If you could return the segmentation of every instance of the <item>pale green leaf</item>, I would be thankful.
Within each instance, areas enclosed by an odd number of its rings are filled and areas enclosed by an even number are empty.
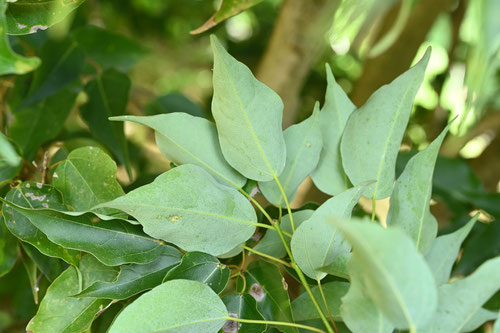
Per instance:
[[[93,207],[97,205],[114,199],[125,194],[123,190],[116,179],[117,166],[113,160],[105,153],[100,149],[96,147],[84,147],[73,150],[67,157],[56,169],[53,175],[53,184],[62,194],[66,205],[74,211],[88,211]],[[109,214],[113,211],[102,211]]]
[[[500,289],[500,257],[498,257],[487,261],[479,267],[476,271],[466,278],[447,284],[441,285],[438,290],[439,298],[439,304],[436,312],[432,319],[425,328],[418,333],[436,333],[440,332],[455,333],[459,333],[467,326],[469,322],[481,308],[484,303]]]
[[[15,149],[4,134],[0,132],[0,161],[4,162],[10,166],[13,167],[18,166],[21,161],[21,160]]]
[[[350,258],[349,263],[350,286],[346,295],[342,298],[341,315],[342,319],[348,328],[354,333],[363,333],[367,332],[380,333],[393,333],[394,328],[383,315],[366,292],[361,273],[359,269],[360,265],[355,262],[355,258]]]
[[[341,142],[341,153],[343,166],[351,182],[355,185],[365,181],[376,180],[366,191],[364,195],[380,199],[388,197],[392,191],[395,175],[395,167],[396,159],[411,112],[414,98],[421,84],[430,55],[429,49],[420,62],[390,83],[378,89],[362,107],[353,112],[347,122]]]
[[[345,253],[341,254],[331,263],[318,269],[319,270],[325,273],[347,279],[349,279],[348,269],[347,267],[348,261],[351,255],[350,251],[349,253]]]
[[[387,225],[398,226],[404,230],[414,241],[418,250],[425,254],[429,251],[436,237],[438,226],[437,221],[430,211],[430,203],[432,188],[432,180],[434,171],[434,167],[438,155],[439,149],[448,130],[450,125],[448,125],[436,139],[424,150],[418,153],[409,160],[402,174],[397,180],[392,194],[390,200],[390,208],[387,217]]]
[[[341,299],[347,292],[349,288],[349,283],[346,282],[334,281],[322,285],[328,307],[335,321],[341,320],[340,313]],[[302,321],[316,319],[320,318],[319,314],[307,292],[304,292],[291,303],[294,318],[297,321]],[[317,286],[312,288],[312,293],[319,302],[324,314],[328,313],[322,300],[321,294]]]
[[[398,229],[385,229],[376,223],[352,221],[348,223],[331,218],[332,225],[338,229],[353,246],[352,258],[354,259],[355,269],[359,270],[363,283],[365,291],[385,317],[395,326],[400,329],[415,330],[427,324],[436,310],[437,300],[437,290],[433,275],[423,257],[417,250],[412,240],[402,231]]]
[[[323,192],[332,195],[338,194],[348,189],[349,182],[342,165],[340,150],[340,144],[342,136],[347,120],[351,114],[356,108],[336,81],[332,73],[330,66],[326,63],[327,84],[327,90],[325,96],[325,103],[319,114],[320,120],[321,130],[323,138],[323,145],[319,162],[316,168],[311,174],[312,179],[315,185]]]
[[[330,199],[320,206],[314,213],[309,220],[305,221],[298,227],[293,235],[291,242],[291,249],[297,263],[304,273],[308,276],[314,279],[323,279],[327,274],[319,269],[330,264],[350,253],[351,247],[345,240],[341,233],[336,230],[331,224],[329,220],[334,217],[349,219],[352,210],[359,200],[363,191],[366,186],[358,186],[345,191]]]
[[[477,329],[486,322],[497,318],[498,313],[481,308],[474,313],[474,314],[461,330],[460,332],[471,332]]]
[[[224,158],[220,147],[215,124],[206,119],[192,116],[183,112],[175,112],[177,113],[164,114],[146,117],[128,116],[114,117],[110,120],[131,121],[148,126],[155,130],[155,136],[158,147],[163,154],[172,162],[179,164],[194,164],[203,167],[209,171],[225,184],[227,184],[237,187],[241,187],[246,183],[246,179],[229,165]]]
[[[0,75],[11,74],[24,74],[33,70],[39,66],[41,62],[39,58],[33,57],[28,58],[14,53],[9,43],[7,32],[8,20],[5,13],[7,6],[6,0],[0,0]]]
[[[493,328],[493,333],[500,333],[500,312],[499,312]]]
[[[119,300],[128,298],[143,291],[153,288],[161,284],[166,274],[176,265],[180,262],[182,255],[178,250],[170,246],[164,246],[162,254],[157,259],[150,263],[144,264],[133,264],[126,266],[122,266],[116,281],[108,282],[96,282],[75,296],[78,297],[89,297],[111,299]]]
[[[200,252],[187,252],[182,258],[181,262],[167,273],[163,281],[179,279],[196,280],[204,283],[214,290],[218,294],[222,292],[228,283],[230,275],[230,269],[225,265],[221,264],[217,258],[208,254]]]
[[[40,305],[36,316],[32,318],[27,328],[27,332],[38,333],[43,333],[47,332],[56,333],[78,333],[83,332],[90,328],[91,323],[95,319],[95,315],[111,301],[91,298],[75,298],[71,296],[80,291],[80,278],[76,267],[70,266],[67,270],[60,275],[49,287]],[[81,277],[84,287],[97,281],[112,281],[116,275],[116,271],[103,265],[91,256],[87,255],[82,258],[80,265]]]
[[[235,59],[224,49],[215,36],[211,36],[211,40],[214,57],[213,79],[214,93],[212,103],[212,111],[217,127],[222,153],[229,164],[247,178],[259,181],[269,181],[280,175],[285,165],[286,153],[286,148],[282,130],[283,103],[277,94],[254,77],[249,68]]]
[[[155,332],[176,333],[191,333],[195,332],[212,333],[218,332],[225,323],[228,314],[225,306],[216,293],[206,285],[198,281],[180,280],[173,280],[165,283],[144,294],[124,309],[114,321],[108,332],[113,333],[151,333]]]
[[[86,0],[73,0],[69,1],[63,0],[46,0],[42,1],[38,0],[19,0],[10,2],[7,11],[7,15],[8,33],[14,35],[35,33],[39,30],[45,30],[49,27],[59,22],[84,2]]]
[[[254,248],[256,250],[270,255],[274,257],[281,258],[285,257],[287,254],[285,247],[283,244],[278,232],[273,229],[268,229],[264,236]],[[305,221],[311,217],[314,212],[313,210],[303,210],[292,213],[295,227],[297,228]],[[284,215],[281,220],[280,227],[284,232],[293,233],[291,225],[290,215]],[[290,247],[290,238],[285,236],[285,239]]]
[[[479,215],[475,215],[466,225],[452,233],[438,237],[434,242],[429,252],[426,256],[427,262],[434,276],[438,286],[446,283],[449,279],[452,268],[457,259],[458,254],[460,250],[462,242],[463,242],[478,219]]]
[[[170,170],[156,178],[154,182],[136,189],[121,197],[96,207],[105,207],[119,209],[135,217],[143,226],[146,233],[152,236],[172,243],[188,251],[196,251],[205,252],[216,256],[228,252],[251,237],[255,231],[256,215],[252,206],[248,200],[235,189],[221,184],[204,169],[195,165],[185,164]]]
[[[299,186],[316,166],[318,162],[323,142],[320,128],[319,107],[319,103],[317,103],[311,116],[305,120],[298,124],[291,126],[284,131],[284,135],[286,146],[286,159],[285,166],[282,172],[278,177],[289,203],[293,200]],[[259,182],[259,188],[268,201],[277,206],[286,207],[285,201],[279,188],[275,180],[265,182]]]

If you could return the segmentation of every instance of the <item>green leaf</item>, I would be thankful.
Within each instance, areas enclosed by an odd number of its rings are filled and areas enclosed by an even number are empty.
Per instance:
[[[462,242],[463,242],[478,219],[479,215],[475,215],[466,225],[452,233],[438,237],[434,242],[429,252],[426,256],[427,262],[434,276],[438,286],[444,284],[449,280],[452,268],[457,259],[458,254],[460,250]]]
[[[88,96],[88,102],[80,107],[82,118],[86,121],[93,136],[105,144],[108,149],[115,155],[120,163],[126,166],[130,179],[131,177],[131,169],[127,144],[124,132],[123,124],[110,122],[108,118],[114,116],[123,115],[126,111],[131,83],[129,77],[125,74],[113,69],[108,69],[95,79],[87,83],[84,90]]]
[[[0,159],[1,163],[4,163],[9,166],[14,167],[18,166],[20,164],[21,160],[15,149],[4,134],[0,132]]]
[[[200,252],[187,252],[182,258],[181,263],[168,272],[163,280],[164,281],[179,279],[194,280],[199,281],[204,283],[214,290],[218,294],[222,292],[226,286],[229,280],[230,272],[229,268],[225,265],[221,264],[217,258],[208,254]]]
[[[382,333],[394,333],[394,327],[383,315],[366,292],[362,277],[362,273],[359,268],[361,265],[355,262],[355,258],[350,257],[349,264],[350,286],[347,294],[342,298],[341,315],[342,319],[348,328],[354,333],[363,333],[367,332]]]
[[[395,169],[396,159],[400,146],[410,115],[414,98],[421,84],[430,55],[430,50],[427,50],[421,61],[389,84],[382,87],[375,92],[363,106],[352,113],[347,122],[341,142],[341,155],[344,169],[353,184],[357,185],[365,181],[376,180],[366,191],[364,195],[380,199],[388,197],[392,191],[395,175]]]
[[[128,263],[148,263],[157,258],[163,251],[161,243],[144,235],[138,226],[119,220],[101,220],[91,214],[87,214],[79,216],[72,216],[52,210],[35,210],[22,208],[9,202],[4,202],[6,208],[11,208],[29,221],[42,232],[47,235],[49,240],[66,248],[89,252],[106,265],[113,266]]]
[[[323,192],[332,195],[338,194],[348,189],[349,183],[342,165],[342,161],[340,151],[340,144],[343,132],[348,119],[351,114],[356,108],[339,85],[336,82],[331,70],[330,66],[326,63],[327,84],[327,90],[325,96],[325,103],[319,114],[322,135],[323,137],[323,145],[319,162],[315,170],[310,174],[315,185]]]
[[[67,38],[61,41],[57,40],[49,40],[44,43],[39,56],[42,60],[42,64],[34,73],[33,79],[30,86],[27,97],[19,105],[18,109],[22,109],[40,101],[56,93],[63,88],[77,79],[83,68],[85,58],[85,54],[78,46],[76,42],[69,38]]]
[[[2,213],[8,227],[11,233],[21,240],[35,246],[42,254],[52,257],[60,258],[69,263],[74,265],[78,265],[80,258],[80,253],[71,249],[67,249],[53,242],[25,216],[13,207],[7,207],[5,204]],[[56,210],[66,210],[60,194],[53,186],[29,181],[27,181],[10,190],[5,197],[6,200],[18,206],[33,209],[37,209],[50,208]]]
[[[258,260],[251,263],[248,267],[245,273],[246,283],[246,288],[245,292],[249,293],[257,302],[257,308],[267,321],[275,321],[294,322],[286,283],[278,267],[271,263],[262,260]],[[286,333],[296,333],[297,329],[292,327],[284,326],[275,326],[280,330]]]
[[[241,187],[246,183],[246,179],[229,165],[224,158],[221,151],[215,125],[208,120],[201,118],[192,116],[186,113],[178,112],[174,113],[145,117],[127,116],[110,118],[112,120],[131,121],[148,126],[155,130],[155,136],[157,144],[161,152],[172,162],[179,164],[194,164],[204,168],[212,173],[218,180],[227,185],[231,185],[237,187]]]
[[[189,33],[194,34],[199,34],[205,32],[219,23],[229,18],[238,14],[243,11],[256,5],[263,0],[222,0],[219,7],[214,15],[207,20],[203,25]]]
[[[31,320],[27,328],[27,332],[38,333],[50,332],[53,333],[78,333],[86,331],[89,328],[97,313],[107,305],[110,301],[91,298],[75,298],[71,296],[79,292],[80,284],[80,279],[78,269],[71,265],[67,270],[60,275],[49,287],[46,294],[39,307],[37,314]],[[96,259],[88,255],[83,257],[79,267],[84,287],[97,281],[111,281],[116,276],[116,272],[99,263]]]
[[[500,333],[500,312],[499,312],[493,328],[493,333]]]
[[[349,283],[345,282],[335,281],[334,282],[324,283],[322,286],[329,309],[335,321],[341,320],[340,313],[341,299],[347,292],[349,288]],[[316,319],[320,319],[318,312],[307,292],[304,292],[291,303],[294,319],[297,321],[302,321]],[[314,296],[318,301],[322,310],[326,315],[328,313],[321,296],[320,289],[316,286],[311,289]]]
[[[0,139],[1,140],[5,139],[9,143],[5,143],[0,146],[0,151],[9,156],[0,156],[0,187],[3,183],[12,179],[19,173],[23,166],[19,157],[21,154],[20,150],[15,143],[10,141],[7,137],[3,136],[3,139]],[[14,151],[17,157],[19,162],[14,167],[10,163],[14,163],[14,156],[10,150],[11,147]],[[10,148],[7,147],[10,146]]]
[[[4,220],[0,217],[0,277],[8,273],[13,267],[17,259],[18,253],[18,243],[16,239],[8,230],[2,220]]]
[[[142,295],[120,313],[113,323],[108,332],[113,333],[135,333],[170,332],[187,333],[194,332],[215,333],[219,331],[225,323],[228,314],[224,304],[213,290],[201,282],[185,280],[173,280],[165,283]]]
[[[62,194],[66,205],[71,209],[75,211],[88,211],[93,207],[97,205],[114,199],[125,194],[123,190],[116,179],[117,166],[113,160],[105,153],[100,149],[96,147],[83,147],[73,150],[67,157],[56,169],[53,175],[53,184]],[[102,213],[112,214],[114,210],[103,210]]]
[[[267,86],[255,79],[249,68],[235,59],[224,49],[215,36],[211,36],[211,41],[214,58],[213,80],[214,92],[212,103],[212,111],[217,127],[222,152],[228,163],[247,178],[259,181],[269,181],[280,175],[285,165],[286,153],[286,148],[282,130],[282,120],[283,104],[279,96]]]
[[[148,51],[140,44],[135,41],[124,36],[92,25],[86,25],[74,31],[73,36],[88,57],[92,59],[104,69],[112,67],[124,70],[128,70],[144,56]]]
[[[461,331],[462,332],[470,332],[474,331],[484,324],[485,322],[496,319],[497,315],[497,312],[490,311],[482,308],[480,308],[470,319],[464,326]]]
[[[349,279],[348,269],[347,267],[348,261],[351,255],[350,251],[349,253],[345,253],[341,254],[331,263],[322,267],[318,268],[320,271],[328,274],[340,277],[347,279]]]
[[[470,320],[479,311],[481,311],[481,306],[500,289],[500,261],[500,257],[488,260],[469,276],[463,279],[447,284],[441,285],[438,290],[439,298],[439,304],[435,315],[425,328],[418,332],[427,333],[441,332],[460,333]]]
[[[322,144],[323,144],[320,127],[319,110],[319,103],[317,103],[312,115],[307,119],[298,124],[291,126],[284,131],[284,136],[287,150],[285,166],[278,178],[290,203],[293,199],[299,186],[315,168],[319,160]],[[286,207],[280,190],[276,182],[274,180],[267,182],[259,182],[259,188],[268,201],[277,206]]]
[[[254,248],[256,250],[270,255],[274,257],[281,258],[285,257],[287,254],[286,250],[278,233],[273,229],[268,229],[264,236]],[[294,222],[296,228],[298,228],[301,224],[312,216],[314,212],[313,210],[303,210],[292,213]],[[292,229],[289,214],[282,217],[280,225],[282,231],[292,234]],[[290,246],[290,238],[285,236],[285,239]]]
[[[432,188],[432,181],[434,169],[439,150],[444,138],[448,131],[450,125],[448,125],[434,141],[424,150],[418,153],[410,159],[401,175],[396,181],[393,192],[390,199],[390,208],[387,217],[387,225],[398,226],[406,232],[414,241],[418,250],[424,254],[428,252],[433,244],[437,234],[438,225],[437,221],[430,211],[430,203]]]
[[[412,240],[402,231],[398,229],[385,229],[376,223],[352,221],[348,223],[342,222],[331,218],[331,222],[353,246],[352,256],[353,260],[352,266],[359,271],[363,281],[365,291],[385,317],[395,326],[400,329],[407,329],[414,331],[423,326],[429,321],[436,310],[437,300],[437,290],[433,276],[423,257],[417,250]]]
[[[315,280],[324,278],[327,274],[319,269],[330,264],[350,253],[351,246],[337,230],[333,228],[329,220],[334,217],[349,219],[352,210],[359,200],[363,191],[366,186],[357,186],[346,191],[330,199],[320,206],[308,220],[304,222],[298,227],[293,235],[291,242],[291,249],[296,261],[298,265],[305,274]]]
[[[24,74],[33,70],[40,65],[40,59],[36,57],[32,57],[28,58],[14,53],[9,43],[9,40],[7,34],[8,17],[7,19],[5,13],[7,6],[7,0],[0,0],[0,75],[11,74]]]
[[[233,293],[223,296],[222,298],[230,317],[234,317],[243,319],[258,320],[265,320],[258,310],[256,301],[253,297],[246,293],[242,294],[238,293]],[[264,324],[239,323],[232,321],[227,321],[223,328],[223,332],[253,333],[261,333],[266,331],[267,325]]]
[[[166,114],[178,112],[183,112],[191,115],[197,117],[208,119],[209,114],[196,103],[182,94],[178,93],[170,93],[158,97],[146,105],[145,112],[146,115]]]
[[[58,258],[47,256],[38,251],[37,248],[28,243],[21,243],[22,249],[29,257],[40,271],[46,277],[48,281],[52,282],[69,266]]]
[[[80,293],[75,297],[89,297],[110,299],[119,300],[126,299],[130,297],[146,290],[151,289],[161,284],[167,272],[180,262],[182,255],[178,250],[170,246],[164,246],[162,254],[157,259],[150,263],[146,264],[134,264],[126,266],[122,266],[120,272],[116,281],[110,282],[97,282],[87,288]]]
[[[63,89],[57,93],[35,104],[17,110],[14,114],[14,121],[10,126],[9,130],[10,136],[18,145],[23,150],[23,156],[28,160],[35,159],[38,148],[43,144],[56,138],[59,133],[63,128],[65,122],[72,109],[76,99],[77,93],[68,89]]]
[[[86,0],[74,0],[70,1],[60,0],[47,0],[43,1],[37,0],[17,0],[9,3],[7,14],[8,33],[15,35],[36,33],[39,30],[45,30],[49,27],[61,21],[72,11],[82,4]]]
[[[205,252],[215,256],[223,254],[231,250],[251,237],[255,231],[256,215],[252,206],[248,200],[235,189],[222,185],[205,170],[195,165],[185,164],[170,170],[156,178],[154,182],[136,189],[121,197],[96,207],[106,207],[119,209],[136,218],[143,226],[146,233],[152,236],[172,243],[187,251],[196,251]]]

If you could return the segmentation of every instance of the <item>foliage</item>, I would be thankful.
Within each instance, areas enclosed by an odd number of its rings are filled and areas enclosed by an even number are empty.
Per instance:
[[[84,1],[52,1],[53,18],[44,7],[35,12],[36,1],[19,0],[10,4],[0,0],[0,74],[25,74],[10,79],[15,83],[4,99],[11,119],[0,134],[0,171],[2,214],[0,225],[0,276],[17,276],[22,261],[36,304],[36,313],[29,313],[28,332],[273,332],[414,332],[469,332],[498,317],[495,294],[500,290],[500,260],[495,252],[485,258],[466,260],[474,244],[469,234],[478,223],[478,214],[445,235],[438,233],[438,222],[429,209],[433,192],[468,213],[465,201],[476,200],[474,206],[490,210],[486,192],[472,180],[459,190],[446,189],[467,180],[435,181],[444,161],[437,156],[451,124],[445,127],[435,140],[405,163],[400,148],[432,52],[430,48],[413,67],[373,93],[366,103],[357,109],[336,81],[330,67],[326,66],[327,87],[323,107],[317,102],[308,119],[282,130],[283,102],[273,90],[258,80],[247,66],[230,55],[216,36],[210,36],[214,61],[212,110],[213,121],[192,103],[176,109],[163,98],[152,101],[146,116],[127,114],[132,84],[128,72],[147,50],[124,36],[89,25],[73,29],[59,41],[37,32],[38,41],[17,37],[36,51],[38,58],[26,57],[28,49],[13,53],[6,33],[15,35],[47,29],[80,5]],[[158,149],[171,164],[169,170],[141,183],[140,147],[133,147],[126,134],[129,127],[153,130]],[[308,176],[326,195],[334,195],[322,204],[292,209],[291,202]],[[222,1],[219,11],[201,29],[205,29],[260,1]],[[391,203],[387,214],[376,219],[376,207],[385,197]],[[372,201],[372,216],[358,208],[363,197]],[[456,268],[466,265],[459,276],[453,268],[464,242],[464,253]],[[67,131],[68,123],[84,124],[87,130]],[[499,229],[496,221],[484,227]]]

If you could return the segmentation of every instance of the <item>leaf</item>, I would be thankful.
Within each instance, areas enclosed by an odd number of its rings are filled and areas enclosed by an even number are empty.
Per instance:
[[[217,258],[208,254],[200,252],[187,252],[182,258],[181,263],[168,272],[163,280],[164,281],[179,279],[194,280],[199,281],[204,283],[214,290],[218,294],[224,290],[229,280],[230,274],[231,273],[229,269],[226,265],[221,264]]]
[[[96,282],[75,296],[78,297],[89,297],[110,299],[119,300],[126,299],[146,290],[151,289],[161,284],[163,279],[169,270],[181,261],[181,253],[176,249],[170,246],[164,246],[162,254],[157,259],[150,263],[146,264],[134,264],[126,266],[122,266],[120,272],[116,281],[110,282]]]
[[[8,273],[14,266],[17,260],[18,252],[18,244],[16,239],[7,229],[1,218],[0,219],[0,277]]]
[[[173,280],[165,283],[142,295],[120,313],[113,323],[108,332],[113,333],[134,333],[171,332],[186,333],[193,332],[216,333],[222,328],[228,315],[226,308],[216,293],[203,283],[197,281],[181,280]]]
[[[95,147],[84,147],[73,150],[67,157],[56,169],[53,175],[53,185],[62,193],[66,205],[75,211],[88,211],[96,205],[112,200],[124,194],[123,190],[116,179],[117,166],[113,160],[99,148]],[[103,212],[112,215],[113,211],[107,210],[103,210]]]
[[[315,280],[324,278],[327,274],[319,269],[330,264],[350,253],[351,246],[337,230],[333,228],[329,220],[334,217],[349,219],[352,210],[359,200],[363,191],[366,186],[359,186],[350,189],[328,200],[316,210],[309,220],[305,221],[298,227],[293,235],[291,242],[291,247],[292,253],[298,265],[306,275]]]
[[[73,0],[69,1],[63,0],[48,0],[44,1],[36,0],[18,0],[9,3],[7,14],[8,33],[15,35],[36,33],[39,30],[45,30],[49,27],[61,21],[69,14],[84,2],[84,0]]]
[[[166,114],[178,112],[183,112],[191,115],[197,117],[208,119],[208,114],[196,103],[182,94],[178,93],[171,93],[164,95],[160,96],[155,99],[146,106],[145,111],[146,115]]]
[[[21,240],[35,246],[42,254],[52,257],[60,258],[70,264],[78,265],[80,258],[80,253],[71,249],[67,249],[53,242],[25,216],[13,207],[7,207],[5,204],[2,212],[7,226],[11,233]],[[6,200],[18,206],[33,209],[38,209],[49,208],[57,210],[66,210],[60,194],[53,186],[29,181],[27,181],[10,190],[5,197]]]
[[[395,169],[396,159],[412,108],[413,101],[423,79],[425,71],[430,55],[430,48],[425,54],[420,62],[390,83],[377,90],[362,107],[354,111],[348,119],[341,142],[341,152],[343,167],[353,184],[357,185],[365,181],[376,180],[366,191],[364,195],[380,199],[386,198],[391,194],[395,176]]]
[[[86,25],[73,32],[73,36],[88,57],[92,59],[104,69],[112,67],[124,70],[128,70],[144,56],[148,51],[140,44],[135,41],[124,36],[92,25]]]
[[[0,0],[0,75],[11,74],[24,74],[37,68],[40,64],[40,59],[36,57],[30,57],[28,58],[15,53],[10,46],[7,34],[7,25],[8,19],[5,14],[7,7],[7,0]]]
[[[493,328],[493,333],[500,333],[500,312],[499,312]]]
[[[284,136],[287,150],[285,166],[282,172],[278,177],[289,202],[293,200],[299,186],[315,168],[319,160],[322,144],[323,144],[320,127],[319,110],[319,103],[317,103],[312,115],[307,119],[298,124],[291,126],[284,131]],[[268,201],[277,206],[287,207],[286,206],[280,190],[276,182],[273,180],[268,182],[259,182],[259,188]]]
[[[350,251],[349,253],[345,253],[341,254],[331,263],[325,266],[319,268],[320,271],[328,274],[348,279],[350,278],[348,272],[347,264],[349,259],[351,255]]]
[[[126,166],[127,172],[131,179],[131,169],[127,144],[122,123],[113,123],[108,120],[109,117],[121,115],[125,113],[128,100],[131,83],[128,76],[114,69],[108,69],[95,79],[87,83],[84,90],[88,96],[88,102],[80,108],[82,117],[88,125],[93,136],[106,145],[106,146],[117,158],[120,163]]]
[[[285,257],[287,254],[286,250],[278,233],[273,229],[268,229],[264,236],[254,248],[256,250],[270,255],[274,257],[281,258]],[[305,221],[311,217],[314,212],[313,210],[301,210],[293,213],[293,217],[295,226],[297,228]],[[280,225],[282,231],[292,234],[292,229],[289,214],[282,217]],[[285,239],[290,246],[290,238],[285,236]]]
[[[264,318],[257,309],[257,303],[253,297],[246,293],[242,294],[238,293],[233,293],[223,296],[222,298],[230,317],[234,317],[243,319],[258,320],[264,320]],[[238,323],[234,321],[227,321],[221,330],[228,333],[232,332],[245,333],[261,333],[266,331],[267,325],[265,324]]]
[[[347,293],[342,299],[341,312],[342,319],[348,328],[354,333],[376,332],[377,333],[390,333],[394,332],[394,328],[383,315],[366,292],[360,269],[361,265],[355,262],[355,258],[351,257],[349,261],[349,272],[351,284]],[[377,328],[375,332],[373,328]]]
[[[267,321],[273,321],[294,322],[290,304],[289,296],[285,286],[284,279],[281,274],[279,268],[274,264],[261,260],[251,262],[245,273],[246,283],[246,288],[245,292],[249,293],[257,302],[257,307],[259,311]],[[297,328],[286,326],[272,325],[286,333],[297,332]]]
[[[62,129],[66,120],[72,109],[76,99],[77,93],[68,89],[63,89],[57,93],[37,103],[18,110],[14,113],[15,120],[9,127],[10,136],[18,145],[22,149],[24,157],[28,160],[33,160],[36,156],[38,148],[43,144],[56,138]]]
[[[204,168],[214,175],[219,180],[224,184],[240,188],[246,183],[246,179],[229,165],[224,158],[221,151],[215,125],[211,122],[205,119],[189,115],[185,113],[177,112],[175,113],[165,114],[146,117],[126,116],[110,118],[112,120],[131,121],[148,126],[155,130],[155,136],[157,144],[161,152],[172,162],[179,164],[194,164]]]
[[[37,314],[32,318],[27,327],[27,332],[34,333],[42,333],[46,332],[57,333],[78,333],[88,330],[97,313],[111,301],[91,298],[75,298],[70,296],[79,292],[80,280],[78,271],[76,267],[70,266],[67,270],[60,275],[49,287],[46,294],[39,307]],[[113,271],[99,263],[96,259],[88,255],[83,257],[80,265],[81,275],[84,285],[98,281],[111,281],[116,275]]]
[[[462,332],[471,332],[477,329],[485,323],[485,322],[496,319],[497,315],[497,312],[486,310],[482,308],[480,308],[464,326],[461,331]]]
[[[282,120],[283,104],[279,96],[267,86],[255,79],[250,70],[227,53],[215,36],[211,36],[211,41],[214,58],[213,80],[214,92],[212,103],[212,111],[217,127],[222,153],[229,164],[247,178],[259,181],[269,181],[280,175],[285,165],[286,153],[286,148],[282,130]]]
[[[327,89],[325,96],[325,103],[319,114],[323,144],[319,162],[316,168],[311,174],[312,179],[315,185],[323,192],[332,195],[338,194],[348,189],[349,183],[342,165],[340,150],[340,145],[343,132],[348,119],[351,114],[356,108],[347,96],[343,90],[336,82],[331,70],[330,66],[326,63]]]
[[[446,283],[449,279],[452,268],[457,259],[458,254],[462,243],[467,236],[479,217],[479,215],[475,215],[466,225],[452,233],[438,237],[434,242],[429,252],[426,256],[426,260],[434,276],[438,286]]]
[[[430,320],[436,309],[437,301],[437,293],[434,278],[422,255],[416,249],[411,239],[398,229],[384,229],[379,225],[369,222],[350,221],[348,224],[331,218],[332,225],[336,227],[353,246],[352,254],[354,269],[359,270],[364,286],[365,291],[385,317],[397,328],[413,331],[423,326]]]
[[[0,144],[0,151],[5,155],[0,157],[0,187],[5,182],[10,180],[16,176],[20,171],[22,169],[23,165],[19,156],[21,152],[15,143],[10,141],[9,139],[1,134],[0,137],[1,137],[0,141],[3,141],[3,144]],[[10,165],[15,161],[15,157],[16,155],[19,162],[15,165]],[[11,149],[11,147],[14,151],[14,155]]]
[[[78,46],[76,42],[69,38],[62,40],[49,40],[44,43],[39,56],[42,60],[42,64],[35,72],[27,96],[16,109],[22,109],[38,102],[56,93],[63,88],[77,79],[83,68],[85,58],[85,54]]]
[[[219,23],[229,18],[238,14],[243,11],[256,5],[263,0],[222,0],[219,7],[214,15],[207,20],[203,25],[189,33],[194,34],[199,34],[205,32]]]
[[[443,332],[456,333],[460,332],[475,315],[478,311],[482,311],[481,306],[500,289],[500,279],[494,277],[500,276],[500,257],[488,260],[469,276],[463,279],[447,284],[441,285],[438,290],[439,298],[439,302],[437,310],[430,322],[421,332],[424,333]]]
[[[414,241],[418,250],[425,254],[429,251],[436,237],[437,233],[438,225],[437,221],[430,211],[430,203],[432,188],[432,181],[434,169],[439,150],[444,138],[448,131],[450,125],[448,125],[434,141],[424,150],[418,153],[410,159],[401,175],[396,181],[393,192],[390,199],[390,208],[387,217],[387,225],[400,226]]]
[[[9,202],[3,202],[7,208],[11,208],[29,221],[42,232],[53,242],[66,248],[89,252],[105,265],[114,266],[126,263],[148,263],[157,258],[163,250],[160,242],[143,234],[139,227],[120,220],[101,220],[91,214],[87,214],[79,216],[72,216],[52,210],[35,210],[22,208]]]
[[[346,282],[334,281],[322,285],[328,307],[335,321],[341,320],[340,313],[341,299],[347,292],[349,288],[349,283]],[[307,292],[304,292],[291,303],[294,319],[297,321],[304,321],[306,320],[321,319],[312,301]],[[316,286],[311,289],[313,294],[318,301],[324,314],[328,313],[323,302],[319,288]]]
[[[58,258],[46,256],[39,251],[35,247],[28,243],[21,243],[22,249],[29,257],[40,271],[46,277],[49,282],[53,282],[68,266],[68,265]]]
[[[20,164],[21,160],[15,149],[4,134],[0,132],[0,162],[12,167],[16,167]]]
[[[251,237],[255,230],[256,217],[254,209],[248,200],[236,190],[219,183],[205,170],[195,165],[185,164],[172,169],[156,178],[154,182],[132,191],[127,194],[112,201],[98,206],[96,208],[104,207],[120,209],[136,218],[144,228],[145,232],[153,237],[161,239],[174,244],[187,251],[196,251],[205,252],[215,256],[223,254],[231,250]]]

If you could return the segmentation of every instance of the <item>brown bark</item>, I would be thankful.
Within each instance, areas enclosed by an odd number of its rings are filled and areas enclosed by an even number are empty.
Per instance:
[[[280,95],[284,103],[284,111],[283,128],[288,127],[296,121],[300,92],[312,66],[326,46],[325,34],[333,21],[335,11],[339,4],[339,0],[284,0],[266,51],[258,67],[257,78],[270,87]]]

